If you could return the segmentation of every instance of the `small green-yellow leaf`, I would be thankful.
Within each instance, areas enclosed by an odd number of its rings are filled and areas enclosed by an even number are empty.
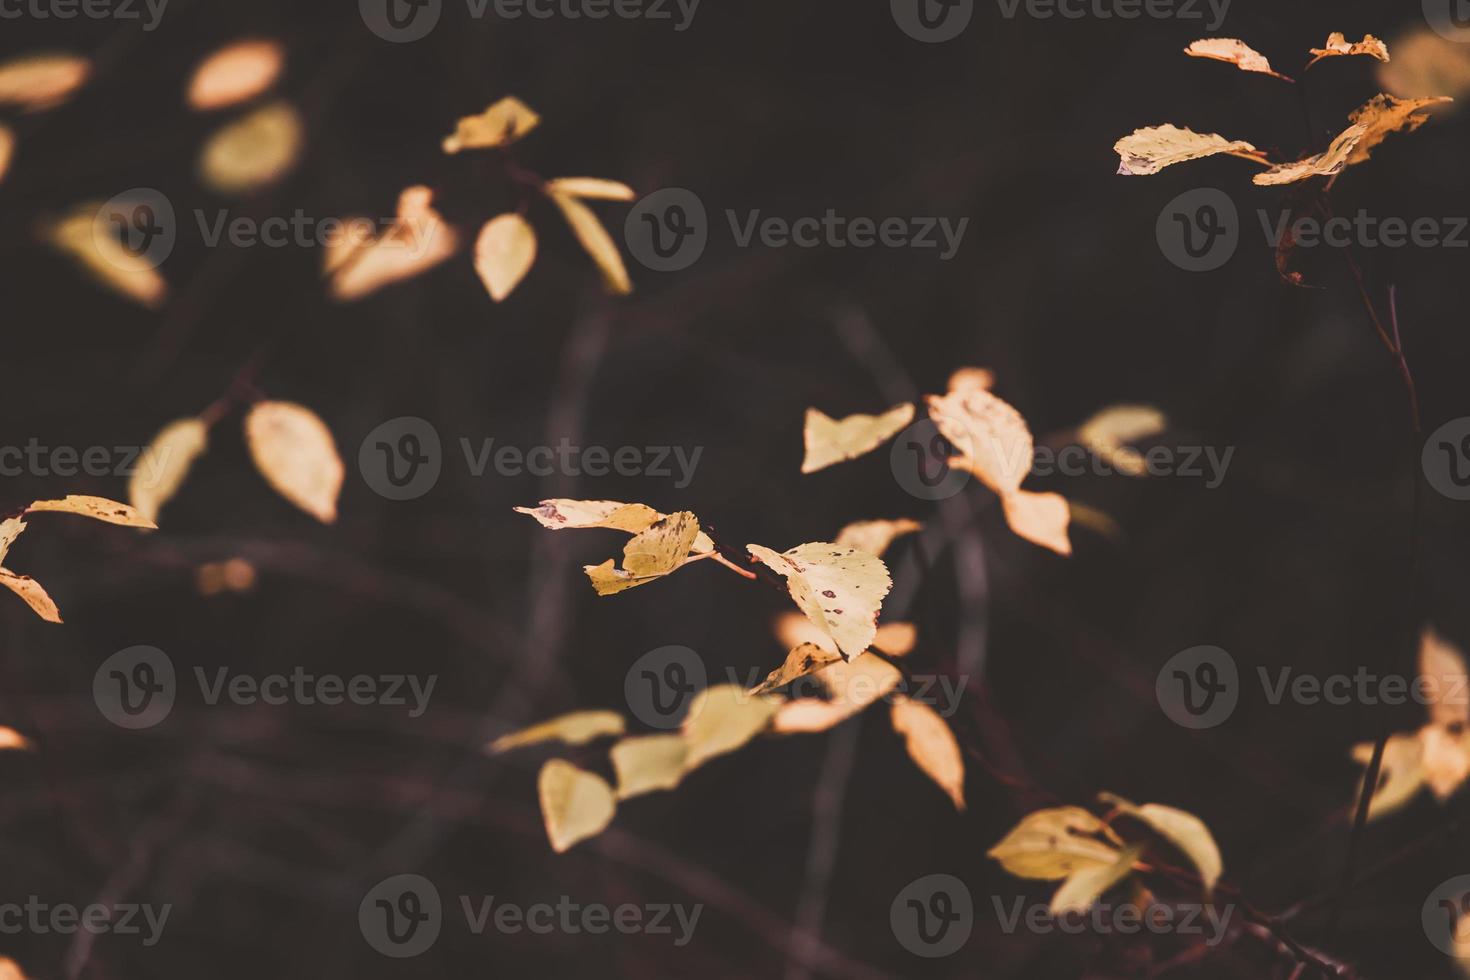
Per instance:
[[[894,730],[904,737],[907,751],[912,760],[949,796],[957,810],[965,810],[964,789],[965,772],[962,753],[953,733],[944,719],[928,705],[900,696],[893,700],[891,707],[891,719]]]
[[[554,851],[561,853],[583,840],[601,833],[610,823],[616,812],[616,800],[610,786],[600,777],[559,759],[552,759],[542,767],[538,780],[538,793],[547,834]]]
[[[493,301],[499,302],[507,298],[534,265],[537,249],[537,239],[533,228],[520,214],[506,213],[493,218],[483,226],[476,243],[474,265]]]
[[[781,702],[775,698],[747,693],[739,685],[725,684],[708,688],[696,695],[681,728],[687,749],[684,765],[685,772],[691,771],[712,758],[735,751],[768,727]]]
[[[323,523],[333,523],[337,516],[337,502],[346,472],[329,428],[315,413],[298,404],[266,400],[255,405],[245,419],[246,441],[258,470],[282,497]]]
[[[197,417],[172,422],[156,435],[139,459],[129,481],[129,501],[146,520],[156,522],[162,508],[178,491],[194,462],[207,448],[207,426]]]
[[[544,742],[557,741],[570,745],[582,745],[600,737],[621,735],[626,730],[623,716],[611,711],[582,711],[563,715],[518,731],[501,736],[489,745],[487,751],[493,754]]]
[[[461,118],[457,123],[456,132],[443,140],[443,151],[452,155],[466,149],[476,149],[500,147],[516,142],[537,127],[540,122],[540,116],[513,95],[497,101],[480,114]]]
[[[1084,913],[1099,897],[1129,874],[1143,849],[1142,845],[1131,845],[1120,853],[1112,864],[1084,867],[1069,876],[1055,894],[1049,909],[1050,916],[1059,917],[1073,912]]]
[[[815,408],[807,408],[803,432],[805,451],[801,473],[812,473],[838,463],[859,457],[870,452],[899,432],[913,420],[915,410],[913,404],[907,403],[895,407],[879,415],[855,414],[836,420]]]
[[[1199,872],[1207,894],[1212,892],[1222,872],[1223,865],[1218,847],[1206,825],[1196,816],[1173,807],[1151,803],[1138,806],[1111,794],[1101,794],[1099,798],[1111,804],[1121,811],[1143,822],[1189,858]]]
[[[199,169],[202,180],[213,189],[225,193],[242,193],[278,180],[294,166],[304,140],[304,125],[296,109],[285,101],[267,105],[225,125],[208,140],[200,156]]]
[[[662,733],[624,738],[612,747],[610,755],[617,777],[617,795],[620,800],[659,790],[673,789],[678,785],[686,771],[688,746],[683,735]]]
[[[632,292],[633,287],[621,254],[615,242],[595,214],[575,196],[561,192],[552,192],[548,195],[560,210],[583,248],[598,267],[608,291],[615,295],[626,295]]]
[[[1004,838],[988,851],[988,855],[998,861],[1009,873],[1025,878],[1055,880],[1067,878],[1079,870],[1111,866],[1117,859],[1118,849],[1096,838],[1107,829],[1102,821],[1088,811],[1078,807],[1068,806],[1037,811],[1028,815]]]

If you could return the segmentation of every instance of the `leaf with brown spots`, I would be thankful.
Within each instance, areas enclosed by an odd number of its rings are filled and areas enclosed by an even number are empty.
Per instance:
[[[46,512],[74,514],[117,525],[153,530],[158,526],[153,521],[130,506],[106,498],[83,495],[69,495],[63,499],[34,501],[24,510],[28,514]]]
[[[876,620],[883,600],[893,585],[887,568],[879,558],[860,549],[821,542],[800,545],[783,553],[758,545],[747,545],[750,555],[784,577],[790,595],[806,617],[834,641],[839,652],[847,659],[855,658],[869,646],[876,632]]]
[[[697,518],[691,512],[680,512],[657,521],[630,539],[624,547],[623,568],[617,568],[612,558],[597,566],[585,566],[584,570],[599,595],[610,595],[643,585],[669,574],[686,562],[700,530]]]
[[[1266,74],[1288,82],[1292,79],[1273,70],[1267,58],[1238,39],[1226,38],[1208,38],[1194,41],[1183,50],[1189,56],[1216,60],[1233,64],[1243,71]]]

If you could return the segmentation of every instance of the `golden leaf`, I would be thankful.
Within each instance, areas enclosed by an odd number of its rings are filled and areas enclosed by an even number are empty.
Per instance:
[[[1022,489],[1001,496],[1003,511],[1011,530],[1024,539],[1064,556],[1073,554],[1068,531],[1071,514],[1070,508],[1065,498],[1055,493],[1033,493]]]
[[[33,743],[13,728],[0,726],[0,751],[10,751],[14,750],[23,751],[34,749]],[[3,969],[0,969],[0,980],[4,978]]]
[[[224,193],[242,193],[270,183],[284,176],[295,164],[303,142],[304,125],[296,109],[284,101],[267,105],[223,126],[209,138],[200,156],[199,169],[201,179],[214,190]]]
[[[1112,794],[1103,793],[1099,798],[1115,807],[1119,811],[1143,822],[1187,857],[1198,871],[1207,895],[1212,892],[1222,872],[1223,864],[1217,844],[1204,822],[1192,814],[1172,807],[1151,803],[1138,806]]]
[[[1143,456],[1127,444],[1156,435],[1164,431],[1166,424],[1165,416],[1155,407],[1142,405],[1117,405],[1105,409],[1088,419],[1079,427],[1079,439],[1088,449],[1119,472],[1129,476],[1142,476],[1148,471]]]
[[[1033,437],[1024,419],[1016,409],[987,390],[972,388],[951,392],[943,396],[927,396],[926,401],[931,419],[940,432],[963,458],[951,460],[950,466],[961,466],[974,474],[988,487],[1002,496],[1018,488],[1031,469],[1034,455]]]
[[[1253,176],[1253,183],[1263,186],[1271,186],[1297,182],[1314,177],[1335,175],[1343,170],[1352,160],[1356,148],[1369,132],[1365,124],[1355,124],[1338,135],[1324,152],[1294,162],[1279,164]]]
[[[1074,912],[1083,913],[1101,896],[1129,874],[1143,849],[1142,845],[1132,845],[1123,850],[1111,864],[1085,867],[1069,876],[1055,894],[1050,904],[1049,914],[1055,918]]]
[[[1381,765],[1378,783],[1370,803],[1369,819],[1376,819],[1400,809],[1411,801],[1425,784],[1426,778],[1423,762],[1423,740],[1419,734],[1394,734],[1387,740]],[[1353,747],[1352,758],[1365,767],[1370,763],[1374,745],[1363,743]]]
[[[168,293],[167,283],[146,255],[136,254],[126,248],[104,223],[102,204],[95,202],[78,205],[64,217],[45,228],[46,237],[54,247],[72,256],[97,281],[148,308],[156,308],[162,305]]]
[[[303,406],[289,402],[268,401],[257,403],[245,419],[246,438],[254,463],[270,485],[284,498],[323,523],[333,523],[337,516],[337,502],[345,474],[345,468],[338,454],[330,429],[318,416]]]
[[[1463,42],[1470,39],[1470,30],[1463,31],[1459,41],[1448,39],[1425,26],[1395,40],[1394,48],[1396,55],[1391,63],[1377,65],[1377,78],[1385,91],[1401,98],[1410,99],[1441,95],[1460,97],[1470,92],[1470,46]]]
[[[1072,806],[1039,810],[1028,815],[998,843],[988,851],[988,856],[998,861],[1009,873],[1024,878],[1050,880],[1064,879],[1081,870],[1112,866],[1117,859],[1119,850],[1095,836],[1107,832],[1104,823],[1085,809]]]
[[[554,852],[563,853],[578,842],[601,833],[610,823],[616,812],[616,801],[611,787],[600,777],[559,759],[552,759],[541,768],[538,780],[538,792],[544,823]]]
[[[20,575],[0,567],[0,584],[6,587],[19,596],[45,621],[58,624],[62,622],[58,608],[43,588],[33,579]]]
[[[395,221],[382,236],[374,236],[369,219],[347,219],[344,223],[347,230],[341,238],[329,242],[324,252],[324,273],[330,277],[330,294],[338,301],[356,300],[386,286],[412,278],[438,265],[453,255],[459,245],[457,233],[432,206],[433,192],[426,186],[416,185],[401,191]]]
[[[1420,740],[1422,747],[1422,767],[1425,782],[1439,801],[1443,802],[1456,792],[1470,774],[1470,734],[1464,730],[1447,728],[1436,725],[1429,725],[1420,730]]]
[[[461,118],[457,123],[456,132],[443,140],[443,151],[454,155],[462,150],[500,147],[516,142],[538,126],[541,118],[520,100],[512,96],[497,101],[480,114]]]
[[[16,963],[8,957],[0,957],[0,980],[29,980]]]
[[[514,511],[533,517],[542,527],[553,530],[568,529],[609,528],[633,534],[641,533],[667,516],[643,504],[598,500],[546,499],[535,508],[515,507]],[[696,554],[713,551],[713,542],[702,532],[696,538],[693,550]]]
[[[152,530],[158,527],[153,521],[130,506],[106,498],[84,495],[69,495],[62,499],[34,501],[26,509],[27,514],[46,512],[74,514],[117,525]]]
[[[1220,154],[1226,154],[1259,160],[1255,147],[1244,141],[1233,141],[1212,133],[1202,134],[1168,124],[1155,127],[1141,128],[1117,141],[1113,147],[1120,157],[1119,175],[1145,175],[1157,173],[1166,167],[1179,163]]]
[[[697,518],[691,512],[680,512],[658,521],[629,540],[624,547],[623,569],[616,568],[611,558],[599,566],[583,566],[598,595],[611,595],[639,586],[667,575],[685,563],[700,531]]]
[[[2,181],[7,173],[14,153],[16,138],[13,130],[9,126],[0,125],[0,181]]]
[[[891,703],[891,719],[894,730],[904,738],[908,754],[923,772],[949,796],[957,810],[965,810],[964,789],[965,770],[962,753],[953,733],[944,719],[928,705],[898,695]]]
[[[65,102],[89,77],[92,68],[87,58],[64,54],[25,55],[0,64],[0,105],[16,105],[29,112],[49,110]]]
[[[1267,58],[1238,39],[1224,38],[1208,38],[1193,41],[1184,51],[1187,55],[1221,61],[1233,64],[1244,71],[1267,74],[1288,81],[1292,79],[1273,70]]]
[[[880,558],[897,537],[920,531],[923,526],[920,522],[908,519],[872,520],[852,523],[842,528],[836,539],[836,544],[861,549]]]
[[[247,101],[266,91],[276,81],[284,65],[284,49],[279,42],[267,39],[247,39],[234,42],[212,53],[197,66],[187,89],[187,104],[197,111],[214,110]]]
[[[750,554],[784,578],[789,592],[799,609],[831,639],[845,658],[852,659],[862,653],[872,641],[876,632],[876,621],[883,599],[892,587],[892,580],[882,560],[860,549],[819,542],[800,545],[783,553],[758,545],[747,545]]]
[[[1389,51],[1384,42],[1370,34],[1366,34],[1362,40],[1357,42],[1349,42],[1342,32],[1332,32],[1322,48],[1312,48],[1309,52],[1315,56],[1306,67],[1310,67],[1324,58],[1336,56],[1365,55],[1386,63],[1390,61]]]
[[[807,408],[803,432],[805,451],[801,473],[812,473],[832,465],[865,455],[895,435],[911,422],[914,416],[914,405],[902,404],[879,415],[854,414],[837,421],[815,408]]]
[[[0,522],[0,564],[5,561],[9,549],[14,542],[27,527],[26,523],[19,518],[8,518]]]
[[[1369,159],[1372,149],[1382,143],[1391,132],[1413,132],[1430,118],[1420,111],[1426,107],[1450,103],[1452,98],[1439,96],[1416,99],[1399,99],[1387,94],[1378,94],[1353,111],[1348,118],[1353,124],[1365,127],[1365,134],[1353,144],[1347,164],[1358,164]]]
[[[563,194],[578,198],[625,201],[633,201],[636,195],[632,188],[620,182],[598,178],[570,177],[550,179],[546,184],[547,192],[553,194]]]
[[[841,659],[840,654],[811,643],[803,643],[790,651],[782,665],[768,675],[762,683],[748,692],[753,695],[769,693]]]
[[[977,389],[984,389],[988,390],[994,387],[995,379],[994,372],[986,368],[972,367],[962,367],[953,372],[947,383],[947,392],[959,392]]]
[[[617,796],[620,801],[653,791],[674,789],[678,785],[686,771],[685,766],[688,750],[684,735],[662,733],[621,739],[613,746],[610,753],[618,781]]]
[[[1431,724],[1448,727],[1470,725],[1470,681],[1464,656],[1455,646],[1441,637],[1431,627],[1422,630],[1418,662],[1419,676],[1424,678],[1425,694]]]
[[[894,622],[880,625],[871,644],[873,648],[891,657],[903,657],[911,652],[917,641],[917,629],[912,623],[902,622]]]
[[[680,730],[687,750],[683,771],[690,772],[710,759],[737,750],[767,728],[781,703],[779,699],[746,693],[739,685],[725,684],[707,688],[695,696]]]
[[[783,703],[773,721],[772,730],[782,733],[812,733],[825,731],[860,712],[895,689],[902,679],[902,674],[897,668],[871,653],[864,653],[851,662],[838,661],[818,670],[815,676],[829,694],[830,699],[801,698]]]
[[[178,491],[194,462],[207,448],[207,427],[199,418],[186,418],[171,423],[156,435],[139,459],[129,481],[128,495],[131,503],[146,520],[156,521],[161,509]]]
[[[567,193],[551,192],[550,197],[562,213],[581,245],[597,266],[609,291],[616,295],[626,295],[632,292],[633,287],[617,245],[593,212],[577,198]]]
[[[601,737],[622,735],[626,725],[621,715],[611,711],[581,711],[562,715],[544,722],[499,737],[486,748],[489,753],[496,754],[509,750],[551,741],[557,741],[574,746],[582,745]]]
[[[533,228],[520,214],[506,213],[493,218],[483,226],[475,245],[475,267],[493,301],[500,302],[510,294],[529,271],[536,259],[537,239]]]

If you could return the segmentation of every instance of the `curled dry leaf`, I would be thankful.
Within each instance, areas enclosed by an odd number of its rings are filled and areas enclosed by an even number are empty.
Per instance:
[[[878,415],[854,414],[837,421],[815,408],[808,408],[803,429],[805,452],[801,473],[810,473],[866,454],[885,442],[909,424],[914,416],[914,405],[904,403]]]
[[[667,575],[686,562],[700,530],[697,518],[691,512],[680,512],[657,521],[645,530],[634,535],[624,547],[623,567],[619,570],[611,558],[599,566],[585,566],[584,570],[599,595],[611,595],[642,585]]]
[[[691,703],[681,729],[687,752],[684,762],[684,771],[688,773],[711,759],[737,750],[767,728],[782,703],[778,698],[749,694],[738,685],[724,684],[710,687],[700,692]]]
[[[255,464],[267,481],[281,496],[323,523],[333,523],[337,516],[337,501],[346,472],[329,428],[314,412],[295,403],[268,401],[256,404],[245,419],[246,440]]]
[[[558,499],[542,500],[536,508],[515,507],[514,511],[533,517],[542,527],[553,530],[569,529],[607,528],[624,531],[631,534],[641,533],[668,516],[644,504],[599,500]],[[705,553],[713,550],[713,543],[706,534],[702,533],[697,536],[692,550],[696,553]]]
[[[152,530],[158,527],[152,520],[132,507],[106,498],[86,495],[69,495],[62,499],[34,501],[25,509],[26,514],[40,513],[44,512],[74,514],[117,525]]]
[[[276,102],[257,109],[242,118],[225,125],[209,138],[200,156],[199,171],[204,184],[221,193],[244,193],[280,179],[294,166],[304,140],[304,125],[296,109],[287,102]]]
[[[1159,126],[1142,128],[1116,141],[1114,149],[1120,156],[1119,175],[1145,175],[1157,173],[1166,167],[1179,163],[1220,154],[1239,156],[1254,160],[1260,160],[1259,151],[1248,142],[1229,140],[1217,134],[1210,133],[1202,134],[1168,124]]]
[[[676,788],[684,776],[688,747],[683,735],[674,732],[625,738],[614,744],[610,753],[618,784],[617,793],[618,799],[623,800],[650,792]]]
[[[199,418],[187,418],[172,422],[157,434],[141,456],[129,481],[129,500],[141,515],[150,521],[156,521],[162,508],[178,491],[194,462],[206,450],[208,441],[207,426]]]
[[[923,526],[920,522],[909,519],[875,520],[856,522],[843,527],[835,540],[838,545],[857,548],[877,556],[881,557],[896,538],[920,531]]]
[[[570,177],[550,179],[546,184],[547,192],[553,194],[563,194],[578,198],[625,201],[633,201],[636,195],[632,188],[620,182],[600,178]]]
[[[1131,845],[1120,852],[1112,864],[1082,868],[1068,877],[1054,895],[1049,908],[1049,914],[1054,917],[1084,912],[1110,888],[1117,884],[1131,872],[1143,849],[1142,845]]]
[[[608,291],[615,295],[626,295],[632,292],[633,288],[620,252],[615,242],[595,214],[576,197],[564,192],[549,192],[550,199],[560,210],[580,244],[598,267]]]
[[[443,139],[444,153],[454,154],[466,149],[480,149],[506,146],[519,140],[539,125],[540,117],[516,97],[510,96],[497,101],[479,115],[463,117],[457,123],[455,133]]]
[[[45,236],[53,246],[73,257],[94,279],[118,293],[148,308],[158,308],[165,301],[168,291],[167,283],[146,255],[136,254],[124,246],[108,222],[106,209],[99,203],[80,204],[65,216],[46,227]]]
[[[1367,136],[1368,126],[1356,123],[1338,135],[1324,152],[1290,163],[1279,164],[1253,176],[1253,184],[1264,186],[1271,186],[1297,182],[1314,177],[1337,175],[1351,162],[1356,147]]]
[[[538,792],[544,823],[554,852],[562,853],[579,842],[603,831],[610,823],[616,812],[616,799],[610,786],[600,777],[559,759],[552,759],[543,766],[538,777]]]
[[[1385,63],[1390,61],[1389,50],[1384,42],[1370,34],[1365,35],[1361,41],[1349,42],[1342,32],[1332,32],[1324,44],[1322,48],[1312,48],[1311,52],[1315,57],[1308,63],[1307,68],[1327,57],[1361,55],[1369,56]]]
[[[483,226],[475,246],[475,267],[493,301],[499,302],[508,297],[532,267],[536,257],[537,241],[534,229],[520,214],[506,213],[493,218]]]
[[[762,683],[747,692],[753,695],[770,693],[818,670],[842,659],[840,654],[813,643],[803,643],[791,650],[782,665],[768,675]]]
[[[1099,797],[1118,811],[1144,823],[1187,857],[1199,873],[1207,895],[1212,892],[1222,873],[1223,865],[1218,847],[1207,826],[1197,816],[1176,808],[1153,803],[1137,805],[1111,794],[1103,793]]]
[[[894,690],[902,680],[902,674],[897,668],[871,653],[864,653],[849,663],[840,661],[818,670],[815,675],[829,695],[829,699],[800,698],[786,702],[780,706],[772,725],[774,731],[782,733],[813,733],[825,731],[860,712]]]
[[[953,733],[943,718],[928,705],[899,696],[891,703],[891,719],[894,730],[904,738],[908,754],[923,772],[949,796],[957,810],[965,810],[964,789],[964,766],[962,753]]]
[[[1079,440],[1092,452],[1119,472],[1131,476],[1143,476],[1147,469],[1143,456],[1127,444],[1163,433],[1167,421],[1162,412],[1152,406],[1138,405],[1117,405],[1105,409],[1088,419],[1079,427]]]
[[[189,83],[186,96],[189,107],[199,111],[213,110],[248,101],[270,88],[279,76],[284,65],[284,49],[278,41],[257,38],[237,41],[214,52],[198,65]]]
[[[0,584],[6,587],[19,596],[45,621],[58,624],[63,621],[56,605],[42,586],[33,579],[20,575],[0,567]]]
[[[42,54],[24,56],[0,64],[0,105],[14,105],[31,112],[48,110],[63,103],[87,81],[91,71],[90,61],[83,57],[66,54]]]
[[[1183,50],[1187,55],[1221,61],[1233,64],[1244,71],[1267,74],[1286,81],[1293,81],[1289,77],[1281,74],[1272,69],[1267,58],[1238,39],[1224,38],[1207,38],[1194,41]]]
[[[338,301],[356,300],[389,285],[412,278],[438,265],[454,254],[459,245],[457,233],[432,206],[433,191],[424,185],[415,185],[400,192],[395,223],[382,236],[375,236],[370,219],[348,219],[344,224],[347,230],[342,237],[329,242],[324,252],[324,272],[330,279],[330,294]]]
[[[1365,132],[1361,139],[1354,142],[1347,164],[1357,164],[1369,159],[1372,149],[1382,143],[1391,132],[1413,132],[1430,118],[1421,111],[1428,107],[1452,102],[1451,97],[1439,96],[1416,99],[1399,99],[1387,94],[1378,94],[1350,113],[1349,120],[1357,126],[1365,126]]]
[[[852,659],[865,651],[876,633],[876,620],[883,600],[893,585],[887,568],[879,558],[860,549],[819,542],[800,545],[783,553],[758,545],[747,545],[750,554],[784,578],[789,592],[799,609],[832,640],[845,658]]]
[[[13,728],[0,726],[0,751],[26,751],[34,748],[33,743]],[[3,968],[0,968],[0,980],[4,980]]]
[[[518,731],[506,734],[489,744],[487,751],[492,754],[551,741],[555,741],[574,746],[582,745],[601,737],[623,735],[626,725],[621,715],[611,711],[582,711],[563,715]]]

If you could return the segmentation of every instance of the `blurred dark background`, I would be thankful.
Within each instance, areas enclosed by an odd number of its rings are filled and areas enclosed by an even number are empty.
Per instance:
[[[231,415],[152,536],[63,517],[36,518],[9,563],[47,585],[69,622],[51,627],[0,595],[0,719],[34,740],[35,752],[0,755],[0,900],[172,903],[163,939],[7,934],[0,943],[33,977],[1133,977],[1185,953],[1169,976],[1286,978],[1290,963],[1252,935],[1192,960],[1185,940],[1005,933],[990,898],[1046,900],[1052,888],[1006,876],[984,852],[1045,794],[1085,805],[1102,789],[1199,813],[1220,840],[1228,879],[1273,913],[1332,892],[1341,874],[1356,776],[1348,748],[1373,736],[1383,708],[1271,705],[1252,683],[1228,723],[1197,733],[1173,725],[1154,703],[1154,676],[1170,655],[1201,643],[1224,646],[1252,679],[1256,667],[1409,673],[1420,621],[1468,643],[1465,506],[1422,488],[1417,586],[1408,573],[1417,454],[1398,377],[1340,263],[1308,267],[1310,290],[1282,284],[1253,212],[1282,207],[1283,192],[1250,185],[1250,163],[1219,157],[1144,177],[1117,177],[1116,138],[1163,121],[1249,140],[1287,160],[1323,147],[1378,85],[1372,60],[1337,58],[1297,87],[1181,55],[1200,22],[1008,17],[986,0],[960,39],[925,45],[899,31],[886,3],[704,1],[685,32],[666,21],[474,20],[454,1],[427,39],[394,45],[371,34],[351,2],[170,2],[156,31],[105,20],[0,22],[5,55],[65,48],[97,59],[94,82],[59,110],[11,118],[21,144],[0,192],[5,327],[0,444],[129,447],[215,401],[263,346],[259,390],[310,406],[330,424],[349,469],[337,525],[324,528],[277,497],[254,471]],[[707,563],[614,599],[594,596],[579,568],[618,552],[615,533],[547,533],[510,509],[550,496],[623,499],[696,512],[724,543],[792,547],[862,518],[915,516],[932,528],[889,553],[922,637],[911,667],[970,679],[953,724],[969,754],[968,811],[959,814],[913,766],[879,711],[828,735],[762,740],[697,772],[678,790],[628,802],[607,834],[554,856],[541,829],[534,777],[548,750],[484,757],[486,736],[579,707],[624,709],[624,671],[643,653],[671,643],[693,647],[713,671],[771,669],[782,657],[768,625],[784,600]],[[542,257],[509,301],[491,304],[466,255],[352,305],[329,301],[316,249],[206,248],[190,222],[163,268],[171,300],[152,312],[107,292],[36,235],[45,217],[139,186],[159,189],[180,213],[388,215],[402,187],[425,182],[466,235],[515,199],[488,157],[439,150],[455,119],[515,93],[544,116],[514,157],[532,171],[694,189],[715,217],[709,249],[690,270],[659,275],[630,260],[636,294],[614,301],[551,208],[536,206]],[[801,413],[874,411],[942,384],[963,364],[986,365],[1041,439],[1060,446],[1083,418],[1119,401],[1159,405],[1171,422],[1159,443],[1236,448],[1227,479],[1034,478],[1117,522],[1115,537],[1076,527],[1068,560],[1018,540],[977,486],[942,513],[895,482],[887,451],[802,477]],[[1464,838],[1443,833],[1448,810],[1427,795],[1367,831],[1358,865],[1366,869],[1424,838],[1432,841],[1352,894],[1331,940],[1320,902],[1289,923],[1297,938],[1384,980],[1454,976],[1419,924],[1421,903],[1441,880],[1470,871]],[[91,703],[92,674],[110,654],[138,643],[163,648],[180,670],[437,674],[431,709],[208,706],[188,682],[167,722],[139,733],[112,727]],[[209,192],[194,174],[198,146],[237,111],[190,113],[181,94],[198,59],[244,34],[283,40],[289,64],[277,91],[302,109],[308,142],[288,178],[238,199]],[[1358,253],[1381,311],[1391,284],[1428,431],[1467,413],[1467,249],[1409,248]],[[1337,182],[1338,213],[1470,216],[1470,116],[1450,110]],[[517,901],[704,903],[694,942],[677,949],[666,936],[472,935],[457,915],[459,894]],[[1293,75],[1330,30],[1394,39],[1425,26],[1417,3],[1234,1],[1220,35],[1243,38]],[[723,209],[783,216],[943,216],[971,221],[960,251],[737,248]],[[503,444],[703,447],[695,479],[473,476],[459,438]],[[358,901],[381,878],[410,871],[436,882],[450,920],[430,953],[396,961],[371,950],[357,927]],[[399,415],[429,419],[447,444],[444,476],[419,500],[385,501],[359,475],[357,449],[371,429]],[[1249,223],[1229,264],[1209,274],[1176,269],[1154,241],[1161,207],[1203,185],[1225,189]],[[959,876],[975,898],[975,932],[960,953],[924,960],[895,939],[888,906],[909,881],[939,871]],[[125,480],[26,476],[3,481],[3,510],[70,492],[125,497]],[[258,570],[248,592],[200,595],[196,568],[237,556]],[[1393,731],[1416,729],[1424,713],[1412,704],[1386,713]],[[594,205],[618,233],[628,205]]]

